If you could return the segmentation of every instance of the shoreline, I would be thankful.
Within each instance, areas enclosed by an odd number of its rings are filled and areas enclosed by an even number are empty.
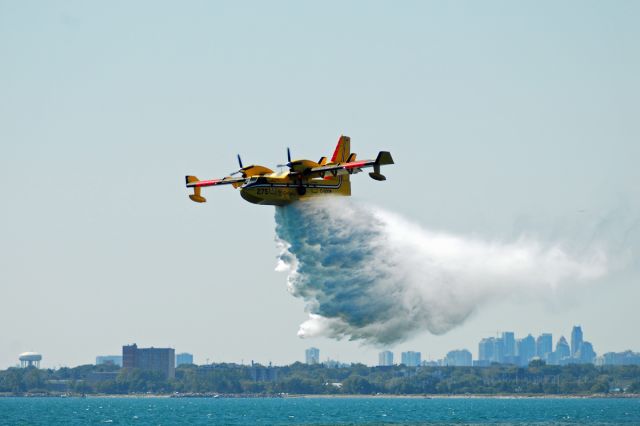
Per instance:
[[[302,394],[298,395],[291,394],[285,397],[287,398],[314,399],[330,399],[334,398],[341,399],[368,399],[464,399],[640,399],[640,394],[598,394],[582,395],[578,394],[572,395],[557,395],[551,394],[547,395],[527,394],[424,394],[393,394],[365,395],[358,394],[348,395],[342,394],[324,395]]]
[[[84,398],[88,399],[105,398],[119,398],[123,399],[132,398],[146,399],[187,398],[222,399],[343,399],[640,399],[640,394],[625,394],[621,393],[609,394],[570,394],[566,395],[550,394],[545,395],[535,394],[373,394],[275,394],[271,395],[257,394],[84,394],[59,393],[41,394],[37,393],[31,394],[16,394],[0,393],[0,398]]]

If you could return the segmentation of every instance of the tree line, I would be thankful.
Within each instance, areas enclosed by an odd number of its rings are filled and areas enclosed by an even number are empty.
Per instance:
[[[589,364],[554,366],[535,361],[527,367],[497,364],[487,367],[408,367],[404,366],[370,367],[360,364],[337,368],[297,363],[288,366],[268,367],[260,365],[214,364],[205,366],[185,365],[176,368],[175,378],[165,379],[159,372],[120,368],[112,365],[85,365],[72,368],[47,369],[25,368],[10,368],[0,372],[0,393],[6,394],[68,392],[91,394],[172,393],[217,394],[259,394],[263,395],[290,394],[484,394],[582,395],[616,393],[640,394],[640,366],[613,366],[599,367]]]

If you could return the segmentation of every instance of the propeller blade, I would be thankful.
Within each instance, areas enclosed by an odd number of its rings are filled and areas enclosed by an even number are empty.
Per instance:
[[[242,161],[240,155],[241,154],[237,154],[237,157],[240,169],[244,168],[243,167]]]
[[[275,166],[277,167],[291,167],[291,156],[289,147],[287,147],[287,158],[288,162],[285,164],[279,164]]]

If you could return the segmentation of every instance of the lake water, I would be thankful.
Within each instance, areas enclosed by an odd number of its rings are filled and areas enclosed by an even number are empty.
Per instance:
[[[640,425],[640,399],[535,399],[447,398],[422,399],[412,398],[293,398],[227,399],[193,398],[0,398],[0,425],[106,425],[172,425],[176,424],[265,425],[305,425],[396,424],[400,425],[421,424],[442,424],[511,425],[521,424],[550,425],[559,424],[616,425],[621,424]]]

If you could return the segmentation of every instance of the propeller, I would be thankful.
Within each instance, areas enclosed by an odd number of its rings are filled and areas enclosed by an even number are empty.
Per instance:
[[[287,163],[285,164],[278,164],[277,167],[291,167],[291,156],[290,149],[291,148],[287,147]]]
[[[241,168],[237,171],[233,172],[230,173],[230,176],[234,176],[234,175],[242,173],[243,164],[241,159],[240,154],[237,154],[238,164],[239,162],[239,168]]]

